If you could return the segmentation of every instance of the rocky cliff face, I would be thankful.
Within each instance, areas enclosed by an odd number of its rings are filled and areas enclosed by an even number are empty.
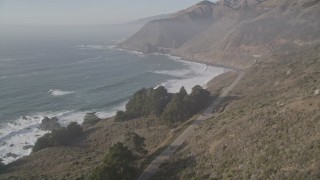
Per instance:
[[[217,3],[206,1],[201,2],[189,8],[173,14],[169,18],[165,19],[152,21],[148,23],[138,32],[133,36],[121,44],[120,47],[149,53],[146,49],[151,49],[154,51],[164,48],[170,49],[171,53],[182,57],[186,59],[213,64],[245,68],[250,66],[255,62],[257,57],[272,54],[287,53],[301,46],[316,43],[320,41],[320,22],[318,18],[320,15],[320,0],[286,0],[282,1],[272,0],[222,0]]]

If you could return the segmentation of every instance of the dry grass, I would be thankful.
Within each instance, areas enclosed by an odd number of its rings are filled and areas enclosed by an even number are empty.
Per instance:
[[[110,146],[119,141],[123,141],[123,135],[129,131],[133,131],[141,136],[145,137],[146,148],[152,154],[169,134],[170,130],[167,126],[160,124],[158,119],[150,117],[151,118],[144,118],[136,119],[126,122],[115,122],[112,118],[103,120],[95,125],[86,129],[85,130],[83,135],[79,138],[69,147],[63,147],[47,148],[23,158],[9,165],[9,166],[4,173],[0,175],[0,179],[71,179],[84,178],[96,167],[101,164]]]
[[[315,90],[320,88],[320,45],[285,56],[275,56],[267,58],[248,69],[245,77],[229,96],[240,96],[238,100],[228,102],[226,110],[217,117],[205,122],[188,141],[185,146],[176,153],[169,163],[165,165],[155,179],[189,179],[193,178],[206,179],[320,179],[320,173],[320,101],[320,96],[314,94]],[[182,166],[186,159],[189,164]]]

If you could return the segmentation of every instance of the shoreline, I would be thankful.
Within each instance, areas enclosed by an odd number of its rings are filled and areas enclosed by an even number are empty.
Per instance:
[[[233,66],[224,65],[220,64],[210,63],[200,61],[193,59],[184,58],[183,56],[180,56],[176,54],[170,53],[163,53],[158,51],[158,52],[149,53],[145,53],[134,49],[128,49],[118,46],[123,42],[121,42],[111,46],[113,47],[110,48],[117,49],[123,51],[131,52],[142,55],[155,54],[159,55],[163,55],[171,57],[178,57],[181,59],[179,60],[190,62],[204,64],[210,66],[218,67],[227,69],[231,69],[236,71],[238,72],[243,70],[245,69]],[[171,51],[169,48],[169,52]]]
[[[57,116],[59,117],[59,122],[61,125],[65,125],[72,121],[76,121],[81,124],[81,116],[86,112],[74,111],[62,112],[50,112],[50,111],[43,113],[30,114],[26,116],[21,116],[21,117],[4,124],[4,128],[10,125],[15,126],[11,128],[4,132],[3,137],[0,138],[2,145],[1,152],[2,150],[1,158],[3,158],[5,163],[9,163],[13,162],[22,157],[26,156],[30,154],[30,146],[34,145],[37,138],[45,133],[38,129],[37,128],[44,116],[51,118]],[[163,56],[167,59],[174,61],[179,61],[186,65],[186,69],[196,75],[185,75],[182,73],[181,77],[169,79],[158,84],[159,86],[163,86],[167,85],[166,89],[170,88],[172,89],[175,84],[179,89],[181,85],[194,85],[200,82],[203,77],[206,77],[208,73],[213,74],[214,71],[210,71],[210,67],[223,68],[223,72],[216,71],[219,73],[212,78],[204,79],[201,85],[206,89],[209,81],[220,75],[230,71],[230,68],[220,67],[209,65],[205,63],[194,62],[186,60],[181,57],[176,56],[169,54],[158,53],[154,53],[154,55]],[[128,53],[132,53],[136,54],[140,56],[143,55],[143,56],[148,55],[141,52],[128,50],[125,49],[115,48],[109,46],[109,48],[117,50],[125,51]],[[116,113],[110,113],[108,109],[106,112],[97,112],[100,113],[108,113],[108,116],[102,115],[101,118],[106,119],[114,116]],[[122,110],[116,104],[117,108],[113,108],[112,112],[113,111]],[[164,71],[162,72],[155,72],[153,73],[164,74],[168,73]],[[205,71],[204,74],[197,76],[197,73]],[[8,155],[9,151],[15,157],[9,157]],[[26,145],[29,149],[24,149]],[[201,71],[193,71],[196,69]],[[125,105],[121,105],[121,107],[125,107]],[[25,121],[29,124],[24,124]],[[184,77],[181,79],[179,78]]]
[[[132,49],[128,49],[118,46],[123,42],[119,42],[113,45],[107,47],[109,48],[127,52],[145,56],[149,54],[152,55],[158,55],[167,56],[167,57],[172,59],[175,60],[188,62],[195,63],[203,64],[209,66],[220,68],[228,69],[230,71],[226,71],[214,77],[208,81],[206,83],[204,88],[208,90],[208,83],[212,81],[219,76],[223,76],[223,75],[228,73],[232,71],[239,73],[245,70],[245,69],[240,68],[232,66],[223,65],[219,64],[209,63],[202,62],[195,60],[191,60],[174,54],[157,52],[151,53],[144,53],[140,51]]]
[[[228,69],[230,71],[226,71],[214,77],[208,81],[206,82],[205,87],[202,88],[208,89],[207,84],[212,81],[217,77],[227,73],[231,71],[236,71],[234,72],[239,73],[245,70],[245,69],[240,68],[232,66],[223,65],[219,64],[209,63],[202,62],[195,60],[191,60],[174,54],[157,52],[151,53],[144,53],[140,51],[131,49],[127,49],[122,47],[118,47],[121,42],[114,45],[110,46],[109,47],[109,48],[127,52],[132,53],[139,55],[143,55],[145,56],[149,54],[152,55],[159,55],[166,56],[169,58],[173,58],[173,60],[178,60],[187,62],[203,64],[209,66],[220,68]]]

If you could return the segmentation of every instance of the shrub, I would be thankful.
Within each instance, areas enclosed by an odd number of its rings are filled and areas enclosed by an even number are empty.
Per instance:
[[[96,180],[106,179],[123,180],[129,180],[133,179],[135,174],[134,161],[135,159],[133,153],[125,146],[121,143],[118,142],[118,143],[112,146],[109,150],[109,152],[106,156],[104,161],[102,165],[94,170],[91,174],[89,178],[89,179]]]
[[[129,114],[123,111],[117,111],[115,118],[115,121],[125,121],[130,119],[132,118],[128,115]]]
[[[92,113],[87,113],[84,117],[84,119],[83,124],[87,124],[92,125],[96,123],[102,119],[100,118],[96,115],[96,112],[90,112]]]
[[[126,105],[126,111],[118,111],[116,115],[116,121],[124,121],[136,118],[143,116],[153,115],[160,116],[163,112],[166,106],[170,101],[171,100],[171,96],[163,86],[161,86],[155,89],[151,88],[148,89],[144,88],[143,88],[135,93],[133,96]]]
[[[197,85],[196,86],[192,88],[192,91],[189,97],[190,104],[189,102],[189,104],[191,113],[196,113],[208,104],[210,97],[210,93],[206,90],[201,87],[202,86]]]
[[[83,131],[83,129],[79,124],[75,122],[71,122],[71,124],[70,122],[66,129],[68,133],[75,137],[79,136]]]
[[[133,153],[135,155],[139,157],[140,156],[146,155],[148,152],[145,148],[145,138],[140,136],[137,134],[133,132],[129,132],[124,135],[124,145],[128,147]]]
[[[162,115],[162,119],[164,119],[169,124],[185,120],[185,119],[189,118],[200,111],[200,110],[208,104],[210,93],[197,84],[196,86],[192,88],[192,91],[189,96],[183,87],[182,87],[179,92],[180,93],[175,94],[171,101],[170,102],[166,107]]]
[[[163,119],[168,123],[173,123],[181,120],[187,116],[183,114],[185,113],[184,112],[183,108],[184,104],[183,99],[177,94],[176,94],[171,101],[167,106],[163,114],[162,115],[162,119]]]
[[[49,147],[59,146],[63,146],[67,145],[74,139],[80,135],[83,131],[82,127],[77,123],[75,122],[71,122],[67,127],[63,127],[59,129],[55,130],[54,130],[50,133],[48,133],[44,135],[38,139],[37,140],[32,150],[34,152],[36,152],[42,149]]]
[[[38,138],[32,150],[34,152],[36,152],[40,150],[45,148],[54,146],[54,143],[52,141],[52,135],[49,133],[46,134],[42,136],[43,137]]]

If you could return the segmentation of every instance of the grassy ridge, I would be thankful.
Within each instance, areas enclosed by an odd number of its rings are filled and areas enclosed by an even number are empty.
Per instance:
[[[223,178],[232,179],[282,179],[286,178],[295,179],[320,179],[320,161],[319,157],[320,149],[320,99],[319,95],[320,83],[320,44],[288,55],[269,57],[261,60],[247,71],[246,75],[224,103],[224,108],[217,116],[203,124],[182,149],[177,152],[168,164],[164,165],[161,172],[153,179],[160,179],[166,177],[166,179],[191,179],[192,177],[202,179],[219,179]]]

